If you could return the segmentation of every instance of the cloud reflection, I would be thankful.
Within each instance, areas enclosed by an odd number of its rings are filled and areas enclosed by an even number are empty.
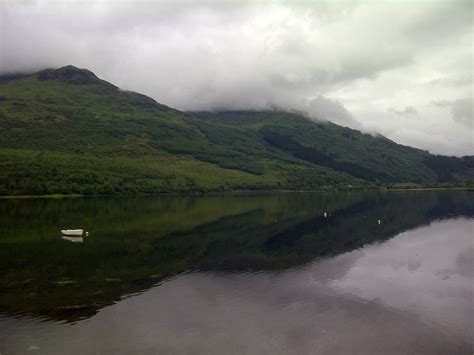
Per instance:
[[[344,277],[330,281],[329,285],[343,292],[355,295],[359,298],[372,301],[376,300],[392,308],[411,312],[418,315],[424,322],[440,324],[447,332],[471,339],[473,335],[474,295],[473,291],[474,221],[462,219],[434,223],[429,226],[413,231],[406,232],[382,244],[368,246],[363,249],[360,256],[350,267]]]
[[[50,354],[68,353],[69,349],[81,349],[81,353],[164,353],[225,354],[258,353],[285,354],[289,353],[308,354],[320,353],[331,354],[472,353],[473,280],[472,261],[474,220],[454,219],[440,222],[403,233],[381,244],[374,244],[332,258],[322,259],[306,266],[281,272],[249,272],[232,274],[221,272],[199,272],[183,275],[168,281],[142,294],[127,298],[111,306],[104,308],[95,316],[71,326],[66,326],[53,322],[38,323],[27,319],[0,318],[0,328],[7,331],[0,335],[0,351],[2,342],[10,349],[24,350],[31,344]],[[29,339],[26,345],[21,339]]]

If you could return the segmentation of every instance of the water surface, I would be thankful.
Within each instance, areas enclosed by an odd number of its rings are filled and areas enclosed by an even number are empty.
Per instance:
[[[41,354],[200,353],[282,353],[367,354],[394,353],[472,353],[474,340],[473,269],[474,245],[474,201],[470,192],[414,192],[291,193],[247,196],[97,198],[52,200],[0,200],[0,352],[7,354],[37,353]],[[78,242],[62,239],[59,231],[65,228],[86,228],[91,234]]]

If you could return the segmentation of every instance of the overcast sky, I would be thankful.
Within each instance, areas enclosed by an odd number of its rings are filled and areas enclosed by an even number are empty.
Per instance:
[[[473,99],[473,6],[471,1],[317,1],[298,2],[236,1],[230,2],[154,1],[16,1],[2,0],[0,4],[0,73],[32,71],[71,64],[94,71],[98,76],[123,88],[147,94],[161,103],[183,110],[254,109],[283,108],[305,111],[312,117],[331,121],[368,132],[378,132],[400,143],[426,149],[435,153],[455,155],[474,154]]]

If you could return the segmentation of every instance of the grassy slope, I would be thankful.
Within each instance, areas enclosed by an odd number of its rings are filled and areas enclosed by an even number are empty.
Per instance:
[[[211,142],[197,124],[197,120],[177,111],[158,104],[151,99],[139,94],[122,91],[111,85],[91,76],[85,76],[85,82],[78,84],[66,76],[55,80],[41,80],[35,75],[0,82],[0,194],[106,193],[148,193],[199,190],[253,189],[270,189],[295,186],[298,181],[298,187],[317,187],[322,185],[354,183],[354,179],[349,176],[300,162],[288,156],[289,162],[280,163],[277,159],[283,154],[267,154],[263,151],[247,156],[222,144]],[[80,78],[83,73],[76,70]]]
[[[185,114],[162,105],[145,96],[135,93],[123,91],[97,78],[93,73],[72,67],[67,67],[13,78],[0,77],[0,195],[72,193],[91,194],[177,192],[243,189],[305,189],[351,185],[368,186],[364,181],[433,183],[440,180],[436,172],[423,162],[431,156],[425,152],[398,145],[384,138],[376,138],[332,124],[318,124],[291,114],[271,112],[253,113]],[[450,174],[445,180],[453,181]]]
[[[379,182],[386,184],[408,182],[424,184],[440,182],[457,182],[473,178],[474,164],[473,157],[456,158],[431,155],[426,151],[398,144],[380,135],[375,137],[349,128],[342,127],[332,123],[316,123],[298,115],[284,112],[194,112],[193,115],[213,125],[246,131],[248,135],[254,135],[280,151],[309,162],[322,166],[330,167],[368,181]]]

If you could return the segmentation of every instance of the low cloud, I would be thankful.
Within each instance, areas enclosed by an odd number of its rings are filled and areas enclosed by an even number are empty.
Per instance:
[[[29,72],[71,64],[92,70],[100,77],[125,89],[143,93],[164,104],[184,110],[250,109],[289,108],[308,112],[309,116],[384,134],[398,142],[444,154],[474,154],[471,140],[472,132],[457,130],[458,122],[469,123],[465,103],[458,103],[453,111],[454,121],[445,114],[446,108],[430,104],[435,97],[454,102],[458,97],[472,97],[472,76],[473,6],[471,1],[437,1],[414,4],[391,1],[380,3],[362,1],[344,2],[323,1],[294,3],[281,1],[195,2],[182,0],[150,2],[91,0],[86,2],[69,0],[16,1],[5,0],[0,3],[0,73]],[[415,140],[424,135],[431,137],[445,135],[446,140]],[[416,112],[420,122],[403,120]],[[393,120],[394,113],[400,116],[400,120]]]
[[[413,107],[412,106],[408,106],[401,110],[394,109],[390,109],[389,111],[395,114],[400,116],[404,116],[417,115],[418,111]]]
[[[470,97],[471,98],[464,98],[451,101],[449,100],[438,100],[433,102],[434,105],[441,107],[446,107],[450,109],[452,118],[455,121],[470,128],[474,127],[474,98]]]
[[[349,112],[340,102],[319,95],[311,100],[309,102],[305,110],[309,117],[316,120],[326,121],[330,121],[338,124],[344,126],[348,126],[354,128],[360,128],[360,124],[353,117]]]
[[[452,116],[454,120],[469,127],[473,127],[474,120],[473,113],[474,104],[474,100],[471,96],[471,98],[460,99],[453,102],[452,107]]]
[[[431,80],[425,83],[429,86],[433,86],[448,87],[455,86],[453,87],[460,86],[473,85],[473,80],[472,75],[467,75],[463,77],[442,77]]]

